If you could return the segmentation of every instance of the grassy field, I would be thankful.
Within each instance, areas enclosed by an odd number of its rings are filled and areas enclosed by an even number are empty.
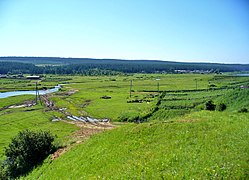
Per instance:
[[[218,78],[214,75],[182,74],[178,75],[164,75],[136,74],[131,76],[91,77],[85,77],[77,76],[68,81],[71,84],[65,84],[63,89],[65,92],[75,90],[74,94],[70,96],[65,96],[65,93],[58,93],[58,96],[55,96],[51,99],[61,108],[67,108],[71,114],[86,116],[91,116],[99,118],[109,118],[115,121],[118,121],[124,117],[128,117],[127,119],[133,119],[137,117],[143,117],[151,112],[154,107],[157,100],[154,96],[158,94],[157,91],[159,82],[159,91],[179,91],[190,90],[195,91],[197,86],[197,90],[203,90],[199,92],[189,92],[186,100],[185,98],[185,104],[190,103],[189,106],[202,103],[208,99],[212,99],[229,91],[229,88],[238,87],[244,82],[248,83],[246,77],[228,77],[226,76]],[[131,100],[144,100],[142,103],[126,103]],[[131,98],[129,93],[130,89],[130,82],[132,79],[132,91]],[[112,99],[101,99],[102,96],[110,96]],[[184,102],[175,101],[171,103],[178,103],[182,104]],[[169,103],[166,98],[173,98],[167,95],[165,100]],[[216,85],[210,89],[210,84]],[[232,79],[233,84],[229,83]],[[148,98],[149,95],[152,98]],[[149,99],[149,102],[145,100]]]
[[[47,160],[43,165],[32,172],[26,179],[101,179],[105,178],[116,179],[184,179],[246,179],[249,177],[249,167],[248,162],[249,152],[248,139],[249,141],[248,129],[249,125],[248,114],[234,114],[223,112],[210,112],[204,111],[194,113],[171,121],[146,123],[142,124],[131,124],[123,126],[114,130],[97,135],[87,141],[86,143],[79,145],[55,161]]]
[[[12,138],[17,135],[19,131],[26,129],[39,130],[48,130],[52,133],[58,137],[57,140],[60,144],[66,143],[67,139],[66,136],[70,135],[73,132],[78,129],[76,126],[62,122],[51,122],[54,116],[53,112],[44,112],[43,107],[39,106],[35,106],[37,107],[27,108],[11,109],[5,110],[0,112],[0,159],[3,159],[3,155],[4,147],[6,147],[9,143],[11,139]]]
[[[64,108],[68,114],[79,116],[89,116],[97,118],[109,118],[112,122],[119,121],[132,121],[138,119],[143,119],[149,121],[142,124],[127,123],[113,130],[95,135],[84,143],[75,146],[69,151],[52,162],[49,157],[42,166],[34,170],[26,179],[78,179],[82,178],[99,179],[105,178],[118,179],[127,179],[131,178],[140,179],[158,179],[162,178],[169,179],[175,178],[180,179],[184,178],[189,179],[218,179],[227,178],[244,179],[248,178],[248,161],[249,153],[248,141],[249,113],[237,113],[243,108],[249,109],[249,90],[238,88],[242,85],[249,85],[249,77],[236,77],[228,75],[178,74],[136,74],[132,75],[106,76],[62,76],[48,75],[39,82],[39,88],[46,87],[50,88],[58,84],[63,84],[62,90],[47,97],[55,103],[57,109]],[[53,118],[60,117],[66,120],[66,115],[60,111],[50,111],[42,105],[26,108],[17,108],[7,109],[3,107],[21,104],[26,101],[34,100],[34,96],[28,95],[19,96],[0,99],[0,159],[3,159],[3,151],[13,137],[20,131],[27,128],[37,130],[49,130],[58,136],[57,143],[64,144],[69,142],[69,136],[78,129],[76,126],[62,122],[51,122]],[[33,88],[34,81],[6,79],[0,79],[1,91],[18,90],[28,90]],[[213,100],[214,104],[225,103],[228,108],[223,112],[216,112],[203,111],[206,100]],[[132,79],[132,92],[130,98],[130,85]],[[111,99],[103,99],[102,96],[109,96]]]
[[[29,101],[33,101],[35,98],[35,96],[31,95],[22,95],[18,96],[13,96],[8,98],[4,98],[0,99],[0,109],[6,107],[13,105],[20,105],[24,103],[22,102]]]
[[[37,81],[37,80],[19,79],[10,79],[0,78],[0,92],[14,91],[19,90],[35,90],[35,84]],[[61,82],[64,82],[62,81],[66,78],[59,78],[57,76],[51,76],[44,78],[41,79],[43,80],[38,80],[38,89],[48,88],[52,88],[58,84],[59,81]],[[66,79],[67,81],[68,79],[68,78]],[[59,80],[58,82],[58,78]]]

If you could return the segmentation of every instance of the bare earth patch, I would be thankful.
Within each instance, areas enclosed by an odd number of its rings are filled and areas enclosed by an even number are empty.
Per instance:
[[[176,122],[185,122],[189,123],[196,122],[196,120],[184,119],[183,120],[179,120]]]
[[[115,128],[116,126],[109,123],[100,122],[102,123],[88,123],[69,121],[64,121],[64,122],[72,124],[74,124],[79,127],[80,127],[80,129],[72,134],[70,138],[74,140],[74,142],[72,145],[62,148],[58,149],[52,156],[51,159],[54,160],[72,148],[74,145],[79,144],[83,142],[87,139],[91,137],[92,135],[108,130]]]

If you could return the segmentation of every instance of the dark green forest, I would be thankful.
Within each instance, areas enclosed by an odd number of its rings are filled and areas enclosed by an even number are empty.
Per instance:
[[[229,64],[207,63],[192,63],[172,62],[168,61],[148,60],[130,60],[108,59],[100,59],[78,58],[68,58],[46,57],[0,57],[0,74],[15,73],[43,74],[71,74],[94,75],[112,75],[120,73],[176,73],[176,70],[198,71],[221,72],[245,71],[249,71],[249,64]]]

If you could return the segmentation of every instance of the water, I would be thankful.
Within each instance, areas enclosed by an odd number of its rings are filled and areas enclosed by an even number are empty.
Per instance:
[[[31,90],[29,91],[18,91],[6,92],[0,93],[0,98],[5,98],[13,96],[24,95],[36,95],[36,91],[31,91]],[[50,93],[56,92],[62,87],[59,85],[57,86],[53,87],[55,88],[44,90],[39,90],[39,94],[42,95]]]
[[[249,74],[236,74],[236,76],[238,76],[249,77]]]

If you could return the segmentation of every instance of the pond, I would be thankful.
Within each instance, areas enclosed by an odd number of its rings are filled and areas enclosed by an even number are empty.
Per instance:
[[[13,96],[24,95],[36,95],[36,91],[29,90],[27,91],[18,91],[6,92],[0,93],[0,98],[5,98]],[[57,86],[53,87],[55,88],[44,90],[39,90],[39,94],[42,95],[50,93],[56,92],[62,87],[59,85]]]

